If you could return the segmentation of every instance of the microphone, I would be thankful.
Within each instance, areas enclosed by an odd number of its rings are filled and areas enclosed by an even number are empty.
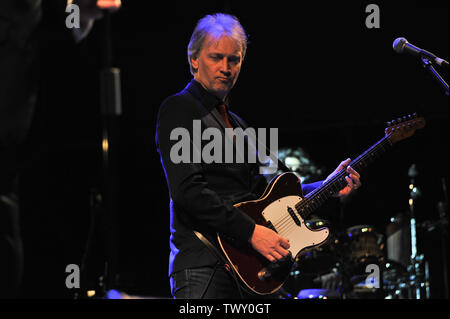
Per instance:
[[[394,51],[400,54],[401,53],[406,53],[425,58],[429,59],[432,62],[438,65],[447,69],[448,69],[449,63],[446,61],[425,50],[419,48],[415,46],[408,42],[405,38],[401,37],[396,39],[395,39],[393,43],[393,47]]]

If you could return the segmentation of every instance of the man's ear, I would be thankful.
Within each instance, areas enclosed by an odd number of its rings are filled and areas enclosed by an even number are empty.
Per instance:
[[[191,59],[191,65],[193,69],[198,70],[199,59],[198,56],[193,56]]]

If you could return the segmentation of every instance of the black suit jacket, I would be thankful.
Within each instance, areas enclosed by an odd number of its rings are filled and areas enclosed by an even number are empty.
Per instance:
[[[194,119],[200,121],[202,130],[213,126],[223,132],[226,126],[216,107],[224,102],[208,92],[196,81],[192,80],[183,91],[167,98],[161,105],[158,114],[155,140],[167,181],[170,198],[170,249],[169,274],[184,269],[212,265],[218,260],[195,235],[192,230],[198,230],[216,245],[216,233],[244,243],[251,238],[255,225],[254,221],[234,206],[235,203],[259,198],[267,185],[265,177],[259,174],[259,163],[240,163],[205,163],[203,160],[199,162],[194,159],[194,152],[200,152],[209,141],[195,141]],[[188,162],[173,163],[174,158],[181,154],[174,151],[181,140],[180,135],[170,135],[179,132],[189,133],[190,154]],[[230,112],[232,123],[236,126],[247,125],[238,116]],[[304,185],[303,191],[306,193],[315,188],[318,184]],[[225,143],[223,139],[222,150],[224,151]]]

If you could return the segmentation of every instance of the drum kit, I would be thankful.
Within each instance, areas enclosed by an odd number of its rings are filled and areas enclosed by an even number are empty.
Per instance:
[[[347,228],[343,231],[333,235],[329,243],[298,257],[291,272],[290,277],[283,288],[291,297],[301,299],[391,299],[408,299],[408,289],[416,285],[428,284],[425,278],[417,276],[413,280],[409,280],[410,274],[407,266],[397,260],[386,257],[384,236],[380,234],[371,225],[358,225]],[[324,226],[327,222],[320,220],[313,220],[306,222],[309,228],[319,228]]]
[[[289,277],[282,289],[283,298],[308,299],[430,299],[430,276],[428,263],[423,254],[417,254],[416,231],[417,227],[427,228],[429,223],[416,224],[414,217],[414,208],[411,204],[410,211],[401,213],[391,219],[383,235],[371,225],[357,225],[339,230],[333,230],[327,243],[297,257]],[[306,160],[302,151],[289,149],[281,152],[282,158],[293,160],[287,156],[294,157],[303,154],[297,160],[297,167],[291,167],[301,178],[315,173],[314,166],[310,160]],[[328,221],[316,218],[306,221],[306,225],[312,229],[326,227],[333,229]],[[445,216],[438,224],[448,228],[448,222]],[[411,193],[412,200],[417,196],[417,188],[413,186]],[[303,172],[301,163],[308,163],[307,172]]]
[[[399,250],[404,253],[399,244],[408,235],[405,231],[403,235],[396,232],[388,235],[387,240],[370,225],[358,225],[347,228],[343,231],[333,235],[329,243],[298,257],[288,279],[283,287],[285,296],[298,299],[425,299],[430,298],[430,278],[428,264],[423,255],[419,255],[413,260],[406,262],[400,258],[405,254],[398,254]],[[308,221],[310,228],[325,226],[326,222],[319,220]],[[395,250],[389,250],[386,244],[399,248]],[[389,224],[387,230],[395,225]]]

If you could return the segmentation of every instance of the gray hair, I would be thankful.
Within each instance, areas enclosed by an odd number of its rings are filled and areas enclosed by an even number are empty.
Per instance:
[[[213,15],[207,15],[198,21],[197,25],[194,30],[187,48],[188,63],[189,63],[191,75],[195,75],[196,71],[192,66],[191,59],[198,56],[203,46],[204,41],[207,35],[211,35],[216,39],[220,38],[222,35],[226,35],[237,41],[241,45],[242,51],[242,61],[245,56],[247,45],[247,36],[245,31],[238,19],[234,16],[222,13],[217,13]]]

